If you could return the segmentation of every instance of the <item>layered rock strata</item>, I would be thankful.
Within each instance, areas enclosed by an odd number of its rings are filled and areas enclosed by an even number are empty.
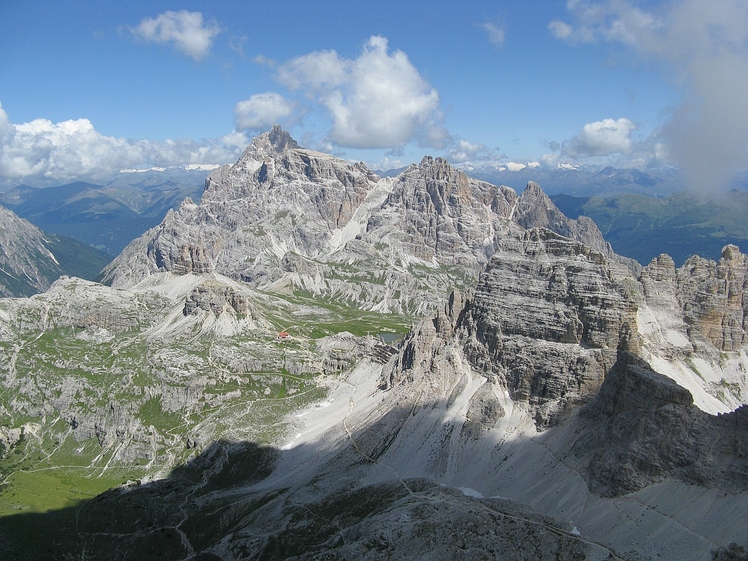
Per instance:
[[[748,341],[748,257],[732,244],[723,248],[721,259],[717,262],[692,255],[677,271],[672,259],[666,255],[661,255],[644,268],[640,278],[647,304],[651,307],[662,310],[684,325],[687,337],[696,347],[706,342],[720,351],[739,351]]]
[[[472,179],[441,158],[424,157],[420,163],[411,165],[395,179],[380,179],[362,163],[352,164],[329,155],[302,148],[284,131],[278,127],[256,138],[236,163],[219,169],[209,177],[199,206],[187,199],[176,212],[170,212],[159,226],[132,243],[105,271],[105,281],[119,287],[129,287],[157,271],[170,271],[178,274],[215,272],[262,287],[280,291],[296,291],[378,311],[423,315],[432,312],[451,288],[471,289],[503,237],[521,232],[525,227],[543,226],[584,242],[608,256],[610,249],[592,222],[587,219],[576,221],[564,217],[536,184],[530,184],[520,197],[511,189]]]
[[[471,366],[499,388],[505,389],[513,400],[524,403],[532,410],[539,426],[557,423],[569,406],[591,399],[597,391],[607,370],[614,362],[619,342],[625,337],[629,346],[636,347],[636,306],[623,287],[614,280],[607,261],[603,255],[579,243],[544,229],[532,229],[516,237],[507,237],[502,240],[481,277],[473,297],[466,301],[459,293],[452,296],[444,310],[433,319],[424,321],[406,340],[401,353],[385,376],[382,387],[389,388],[432,372],[443,378],[456,370],[449,363],[451,353],[458,352]]]

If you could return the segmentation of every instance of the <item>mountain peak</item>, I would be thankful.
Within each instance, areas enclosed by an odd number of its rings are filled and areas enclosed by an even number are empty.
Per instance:
[[[442,157],[437,157],[435,158],[426,154],[422,159],[420,163],[421,166],[432,165],[444,166],[448,167],[452,167],[446,159]]]
[[[431,177],[435,179],[454,181],[459,177],[463,181],[467,181],[467,176],[460,170],[452,166],[448,160],[442,157],[433,157],[428,155],[423,157],[419,164],[411,166],[411,170],[417,173],[422,174],[426,177]]]
[[[300,148],[297,142],[291,137],[290,133],[278,125],[274,125],[270,130],[255,137],[240,158],[238,163],[244,160],[257,160],[262,161],[266,157],[272,157],[283,154],[287,151]]]
[[[280,126],[276,124],[272,128],[267,134],[267,139],[271,146],[279,153],[281,153],[287,150],[299,148],[298,144],[291,136],[291,135]]]
[[[547,196],[539,184],[533,181],[528,181],[522,196],[526,198],[530,196],[548,198]]]
[[[562,213],[537,183],[529,181],[519,199],[513,215],[514,221],[525,228],[540,227],[546,228],[561,235],[579,241],[609,257],[612,256],[612,249],[604,239],[602,234],[594,223],[588,218],[583,216],[576,220],[570,219]]]

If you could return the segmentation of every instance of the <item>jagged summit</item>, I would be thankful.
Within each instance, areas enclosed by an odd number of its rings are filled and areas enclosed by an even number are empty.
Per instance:
[[[224,166],[215,171],[207,178],[203,200],[209,202],[253,198],[260,192],[275,189],[275,199],[288,194],[292,198],[282,202],[293,203],[299,194],[285,193],[276,189],[282,186],[287,191],[288,184],[295,183],[304,191],[314,191],[313,184],[322,182],[335,183],[340,183],[355,190],[368,189],[366,183],[378,180],[377,176],[362,163],[353,164],[349,162],[324,153],[300,147],[290,134],[276,124],[271,130],[254,138],[235,164]],[[314,193],[307,193],[313,197]]]
[[[605,254],[610,259],[613,255],[612,248],[592,220],[584,215],[575,220],[570,219],[563,214],[537,183],[530,181],[520,196],[512,217],[517,223],[526,228],[535,227],[544,227],[564,236],[581,241],[590,247]]]
[[[286,151],[301,148],[288,132],[279,125],[276,124],[269,130],[255,137],[239,159],[240,161],[247,156],[259,152],[273,152],[277,154],[281,154]]]
[[[367,308],[421,314],[434,309],[450,288],[471,288],[504,235],[527,227],[543,226],[609,254],[601,235],[590,220],[567,220],[538,187],[528,190],[519,201],[514,190],[471,178],[449,164],[445,158],[426,156],[394,178],[380,178],[362,163],[354,164],[330,155],[300,147],[288,132],[277,126],[255,138],[236,163],[219,168],[208,177],[200,205],[185,205],[126,249],[105,272],[105,280],[124,288],[157,271],[213,271],[272,290],[297,290]]]
[[[289,149],[299,148],[298,143],[292,138],[290,134],[278,125],[274,125],[271,130],[267,134],[267,139],[271,146],[279,153]]]

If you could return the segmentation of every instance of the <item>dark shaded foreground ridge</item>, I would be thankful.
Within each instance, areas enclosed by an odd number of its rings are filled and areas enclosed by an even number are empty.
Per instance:
[[[417,411],[393,408],[329,450],[321,451],[311,444],[284,451],[248,442],[215,442],[164,479],[110,490],[77,506],[44,514],[22,514],[0,518],[0,542],[5,560],[89,560],[348,559],[413,559],[592,560],[615,559],[638,560],[655,558],[642,551],[616,551],[581,534],[570,522],[554,519],[519,501],[500,497],[484,498],[472,490],[443,486],[434,479],[401,476],[387,465],[389,452],[407,440],[416,418],[438,418],[440,404],[431,402]],[[727,415],[709,416],[694,407],[689,393],[635,356],[622,350],[596,398],[566,421],[535,439],[566,465],[582,475],[598,501],[628,500],[628,494],[665,480],[681,481],[698,489],[719,488],[725,495],[745,493],[748,488],[748,435],[745,406]],[[728,542],[711,550],[713,560],[748,560],[744,545]],[[499,444],[501,455],[521,461],[524,443],[509,441]],[[375,467],[393,470],[388,480],[371,478]],[[534,486],[549,486],[554,482],[540,478]],[[657,539],[657,526],[650,528],[650,540]],[[681,446],[696,452],[683,456]],[[511,470],[496,475],[512,476]]]
[[[506,499],[478,499],[425,479],[410,479],[359,486],[342,472],[343,485],[326,494],[323,477],[289,488],[265,489],[252,486],[269,477],[282,451],[250,443],[215,442],[189,463],[179,467],[163,480],[110,490],[79,506],[41,514],[21,514],[0,519],[0,540],[7,560],[118,560],[317,559],[497,559],[520,560],[566,559],[570,560],[619,559],[613,552],[576,536],[556,521]]]

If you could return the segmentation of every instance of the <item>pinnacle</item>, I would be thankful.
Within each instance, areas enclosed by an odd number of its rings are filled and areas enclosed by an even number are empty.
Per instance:
[[[288,132],[284,130],[281,126],[276,124],[272,128],[267,134],[267,138],[270,144],[275,150],[276,152],[281,153],[289,149],[299,148],[298,144],[291,136]]]
[[[525,193],[532,194],[544,194],[543,190],[542,189],[539,184],[533,181],[528,181],[525,188]]]

